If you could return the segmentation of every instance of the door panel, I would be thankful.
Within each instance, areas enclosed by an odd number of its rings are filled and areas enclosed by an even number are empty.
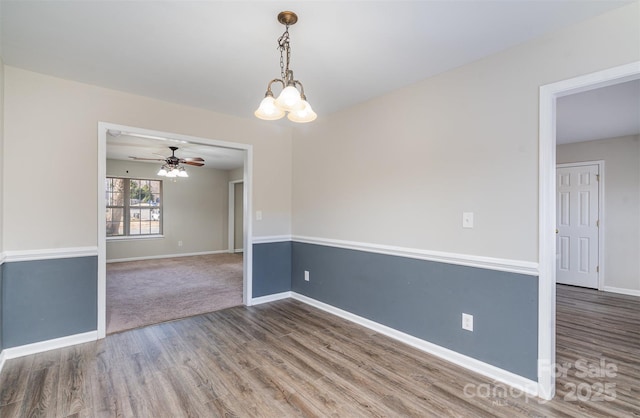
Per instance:
[[[598,288],[598,257],[599,253],[598,230],[598,209],[599,205],[598,186],[598,165],[583,165],[557,168],[557,221],[558,225],[557,242],[558,258],[557,262],[556,281],[560,283],[593,288]]]

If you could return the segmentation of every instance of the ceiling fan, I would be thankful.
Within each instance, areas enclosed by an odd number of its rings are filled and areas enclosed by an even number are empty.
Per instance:
[[[175,156],[175,151],[180,148],[171,145],[169,148],[172,152],[171,156],[164,158],[146,158],[130,156],[129,158],[135,160],[158,161],[163,161],[164,163],[158,173],[159,176],[174,177],[188,177],[188,175],[184,169],[180,164],[185,164],[198,167],[204,165],[204,159],[199,157],[179,158]]]

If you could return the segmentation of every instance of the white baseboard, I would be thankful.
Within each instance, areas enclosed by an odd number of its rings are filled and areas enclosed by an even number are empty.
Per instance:
[[[199,252],[189,253],[169,254],[163,255],[145,256],[128,258],[114,259],[107,260],[106,263],[113,263],[133,261],[139,261],[157,259],[172,258],[183,257],[204,255],[217,254],[228,253],[228,250],[218,250],[214,251]]]
[[[39,342],[10,348],[5,348],[2,352],[3,359],[11,359],[42,352],[88,342],[95,341],[99,338],[96,330],[84,333]]]
[[[254,297],[251,301],[251,306],[255,305],[271,302],[288,298],[292,298],[292,292],[288,291],[286,292],[278,293],[255,298]]]
[[[605,286],[604,288],[603,286],[603,291],[621,294],[633,296],[640,296],[640,290],[629,289],[623,288],[619,288],[615,287]]]
[[[392,338],[423,351],[480,374],[513,387],[534,396],[538,396],[538,382],[528,379],[473,358],[445,348],[410,335],[327,304],[294,292],[290,292],[292,298],[353,322]]]

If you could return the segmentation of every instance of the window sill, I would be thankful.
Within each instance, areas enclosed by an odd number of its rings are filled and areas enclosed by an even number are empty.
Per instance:
[[[157,235],[153,235],[131,236],[120,236],[106,237],[107,242],[112,241],[130,241],[145,240],[160,239],[164,239],[164,235],[159,234]]]

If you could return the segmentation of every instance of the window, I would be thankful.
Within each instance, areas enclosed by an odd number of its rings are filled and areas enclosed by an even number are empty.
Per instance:
[[[154,180],[107,177],[105,186],[106,198],[106,237],[146,236],[162,234],[162,181]]]

